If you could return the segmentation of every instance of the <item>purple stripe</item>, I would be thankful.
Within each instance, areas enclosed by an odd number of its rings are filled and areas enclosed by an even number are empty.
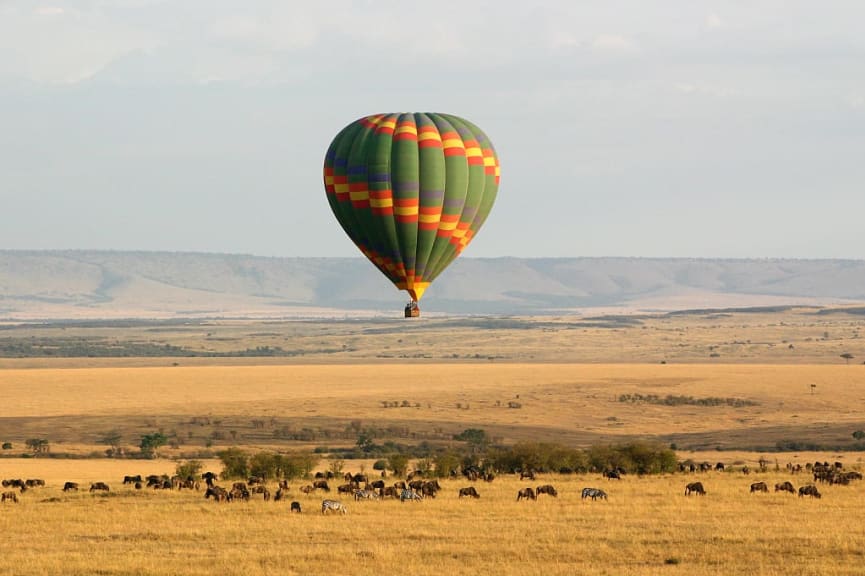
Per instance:
[[[420,191],[420,198],[422,203],[429,204],[433,204],[437,205],[441,203],[444,196],[444,190],[438,190],[424,189]]]
[[[451,214],[461,212],[464,206],[465,202],[465,198],[445,198],[443,205],[443,210],[446,212]]]
[[[393,186],[395,193],[414,193],[418,192],[419,187],[419,183],[416,181],[409,181],[407,182],[394,182]]]

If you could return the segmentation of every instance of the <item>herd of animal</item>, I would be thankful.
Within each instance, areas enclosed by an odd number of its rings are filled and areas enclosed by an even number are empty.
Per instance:
[[[139,476],[124,476],[122,483],[140,491],[145,487],[157,490],[201,490],[200,480],[205,482],[204,498],[220,502],[247,501],[258,493],[265,501],[286,499],[289,488],[287,480],[279,480],[276,492],[272,495],[263,477],[251,476],[244,482],[234,482],[230,489],[217,485],[218,474],[206,471],[200,478],[161,475]],[[356,502],[392,498],[404,502],[420,502],[427,498],[435,498],[442,487],[436,479],[414,478],[418,473],[410,473],[406,481],[399,480],[389,485],[382,479],[370,480],[364,473],[344,475],[345,483],[336,487],[337,493],[352,497]],[[814,482],[847,485],[852,481],[862,479],[862,473],[844,470],[841,463],[816,462],[805,467],[813,474]],[[2,488],[18,489],[3,491],[0,495],[0,502],[19,503],[18,493],[45,486],[44,479],[3,479]],[[536,501],[540,495],[558,498],[558,491],[551,483],[537,486],[527,486],[518,490],[516,500]],[[299,487],[300,492],[309,495],[320,491],[326,494],[331,492],[330,480],[335,480],[334,474],[318,472],[312,483]],[[338,499],[326,498],[321,503],[321,513],[347,513],[348,507]],[[600,488],[586,487],[581,490],[581,500],[608,500],[608,494]],[[806,484],[797,489],[800,497],[822,498],[816,484]],[[707,492],[701,480],[686,484],[684,494],[705,496]],[[489,483],[495,478],[493,474],[469,469],[462,474],[469,480],[483,479]],[[458,488],[458,498],[480,498],[480,492],[472,485]],[[774,484],[774,492],[798,493],[791,481],[785,481]],[[603,477],[609,480],[619,480],[628,472],[622,468],[603,471]],[[769,493],[769,485],[763,480],[750,484],[750,493]],[[89,492],[111,492],[108,483],[99,481],[90,483]],[[519,480],[535,480],[537,472],[533,470],[521,470]],[[79,483],[67,481],[62,488],[63,492],[79,491]],[[290,502],[290,513],[302,513],[302,504],[295,500]],[[684,471],[709,471],[714,467],[705,464]],[[796,474],[802,470],[801,466],[794,467],[788,466],[788,471]],[[723,470],[723,464],[719,463],[713,469]]]

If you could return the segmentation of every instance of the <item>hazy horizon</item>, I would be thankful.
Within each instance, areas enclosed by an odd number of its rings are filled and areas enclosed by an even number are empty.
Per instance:
[[[0,249],[153,251],[240,254],[283,257],[351,257],[360,255],[330,213],[321,180],[322,161],[329,142],[341,128],[362,115],[392,111],[443,111],[470,118],[491,137],[501,161],[501,187],[490,217],[465,257],[562,257],[862,259],[865,167],[865,38],[861,33],[865,4],[852,1],[698,1],[578,3],[558,0],[529,5],[443,2],[407,7],[396,1],[313,4],[259,0],[241,5],[223,0],[170,3],[153,0],[35,2],[0,0],[0,201],[5,206]]]

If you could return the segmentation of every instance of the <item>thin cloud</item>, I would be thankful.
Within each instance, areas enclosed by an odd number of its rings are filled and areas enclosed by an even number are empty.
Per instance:
[[[715,29],[722,28],[724,24],[723,20],[715,13],[710,13],[706,19],[706,26],[711,29]]]
[[[38,16],[49,17],[59,16],[64,14],[65,12],[64,8],[56,6],[44,6],[36,9],[34,13]]]
[[[601,52],[624,53],[635,51],[636,47],[634,43],[628,38],[622,35],[606,34],[601,34],[594,38],[591,45],[593,50]]]

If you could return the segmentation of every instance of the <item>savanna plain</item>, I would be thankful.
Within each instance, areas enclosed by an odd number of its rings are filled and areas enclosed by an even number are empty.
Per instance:
[[[805,466],[816,461],[837,463],[846,471],[862,471],[865,422],[865,315],[860,308],[782,308],[586,318],[427,318],[403,320],[207,321],[26,324],[10,323],[0,329],[0,441],[9,446],[0,453],[0,479],[39,478],[46,482],[0,505],[0,574],[308,574],[312,573],[675,574],[862,574],[865,568],[865,485],[860,479],[843,486],[816,482]],[[637,442],[674,449],[678,461],[712,464],[707,472],[673,471],[608,479],[598,469],[578,474],[544,469],[531,481],[510,470],[496,470],[492,482],[445,476],[437,496],[420,502],[356,501],[348,494],[301,493],[312,478],[291,478],[285,499],[216,503],[199,490],[138,490],[121,482],[126,475],[173,474],[178,463],[199,460],[204,469],[222,473],[219,452],[234,447],[250,453],[312,454],[313,469],[378,475],[373,458],[351,460],[340,451],[370,443],[461,450],[465,430],[483,430],[492,447],[551,445],[584,449]],[[821,499],[772,490],[775,483],[817,484]],[[146,459],[138,457],[141,437],[158,432],[169,440]],[[559,495],[517,502],[518,489],[552,484]],[[320,513],[324,496],[346,503],[347,515]],[[607,500],[580,497],[584,487],[604,489]],[[685,496],[685,484],[701,481],[707,494]],[[459,488],[475,486],[480,498],[458,498]],[[106,482],[111,491],[88,491],[91,482]],[[769,493],[749,491],[760,480],[768,484]],[[302,514],[289,512],[290,501],[300,502]],[[80,484],[78,492],[61,490],[70,481]],[[387,483],[402,479],[388,472]]]

